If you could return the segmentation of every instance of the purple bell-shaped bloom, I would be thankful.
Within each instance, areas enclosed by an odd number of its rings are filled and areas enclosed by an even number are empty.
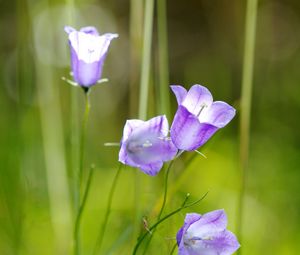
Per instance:
[[[227,217],[224,210],[216,210],[202,215],[194,213],[187,214],[185,218],[184,224],[177,234],[178,255],[230,255],[234,253],[240,246],[235,235],[231,232],[227,230]]]
[[[101,77],[103,64],[110,44],[111,40],[118,37],[118,34],[113,34],[109,33],[101,35],[100,36],[96,28],[92,27],[84,27],[77,31],[73,28],[68,26],[64,28],[68,34],[69,42],[71,53],[71,66],[75,82],[84,87],[89,87],[97,83],[97,82]]]
[[[171,128],[170,135],[171,133],[171,138],[176,147],[181,150],[191,151],[196,149],[208,141],[208,140],[218,129],[223,127],[231,121],[235,114],[235,109],[226,103],[221,101],[217,101],[213,102],[213,98],[209,90],[203,86],[199,85],[193,85],[188,92],[183,86],[173,85],[171,88],[175,95],[179,106],[174,118]]]
[[[119,154],[119,161],[127,165],[138,168],[147,174],[153,176],[157,174],[163,166],[163,162],[171,160],[176,156],[177,149],[168,136],[169,126],[166,116],[157,116],[147,121],[137,120],[127,120],[123,132],[123,137],[121,141],[121,148]]]

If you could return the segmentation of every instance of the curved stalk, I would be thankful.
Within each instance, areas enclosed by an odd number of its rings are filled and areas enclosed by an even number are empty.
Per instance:
[[[166,204],[168,188],[168,183],[169,173],[171,168],[174,161],[175,160],[172,160],[169,165],[167,169],[166,170],[164,182],[164,192],[162,205],[158,215],[157,220],[160,220],[161,217]],[[154,235],[155,231],[156,230],[154,230],[148,241],[144,250],[143,255],[145,255],[152,239]]]

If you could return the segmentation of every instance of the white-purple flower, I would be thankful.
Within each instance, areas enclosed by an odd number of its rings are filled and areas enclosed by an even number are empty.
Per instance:
[[[68,34],[69,42],[71,53],[71,66],[75,82],[84,87],[89,87],[97,83],[97,82],[101,77],[103,64],[110,44],[111,40],[118,37],[118,34],[113,34],[109,33],[100,35],[95,27],[84,27],[77,31],[73,27],[66,26],[65,30]]]
[[[235,114],[235,109],[226,103],[221,101],[217,101],[213,102],[213,98],[209,90],[203,86],[195,84],[191,87],[189,91],[182,87],[177,85],[171,86],[171,88],[175,95],[179,106],[173,121],[170,132],[172,140],[178,149],[182,150],[191,151],[196,149],[208,141],[208,140],[218,129],[223,127],[231,121]]]
[[[187,214],[185,219],[184,224],[177,234],[178,255],[230,255],[234,253],[240,246],[234,234],[226,229],[227,225],[227,217],[224,210],[216,210],[202,215],[194,213]]]
[[[177,149],[168,136],[169,126],[165,115],[155,117],[147,121],[137,120],[127,120],[123,132],[123,137],[121,141],[121,148],[119,154],[119,161],[127,165],[138,168],[147,174],[153,176],[157,174],[163,166],[163,162],[169,161],[173,159],[177,153]]]

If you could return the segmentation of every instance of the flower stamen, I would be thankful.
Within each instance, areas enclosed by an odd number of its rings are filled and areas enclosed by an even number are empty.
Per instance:
[[[197,115],[197,117],[199,117],[204,108],[208,107],[208,105],[204,103],[201,105],[201,107]]]
[[[143,143],[142,147],[147,148],[152,146],[153,144],[148,140],[146,140],[145,143]]]

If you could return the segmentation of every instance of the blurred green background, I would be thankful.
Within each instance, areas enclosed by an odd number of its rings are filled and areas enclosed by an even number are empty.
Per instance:
[[[97,166],[81,227],[83,254],[91,254],[103,218],[109,189],[118,164],[118,147],[104,147],[104,142],[120,142],[125,119],[138,118],[139,86],[141,67],[144,0],[81,1],[43,0],[2,0],[0,11],[1,40],[0,71],[0,119],[0,255],[25,254],[31,255],[69,254],[72,248],[72,233],[74,218],[73,192],[74,180],[73,170],[78,160],[78,135],[84,108],[83,91],[66,83],[60,78],[69,76],[69,50],[64,25],[71,25],[77,28],[88,25],[95,25],[101,33],[108,32],[118,33],[120,37],[112,42],[103,71],[103,77],[109,78],[109,82],[94,87],[91,96],[91,112],[88,128],[86,147],[86,170],[91,162]],[[162,83],[159,78],[160,52],[158,41],[158,16],[155,8],[154,16],[149,95],[148,118],[162,113],[162,101],[172,103],[168,115],[170,124],[177,107],[174,97],[170,91],[162,99],[159,88],[173,84],[181,84],[187,88],[197,83],[207,86],[217,100],[225,101],[237,107],[237,116],[227,127],[217,133],[201,150],[206,155],[207,160],[193,152],[186,153],[176,161],[170,177],[170,194],[165,213],[179,207],[187,192],[191,193],[191,199],[196,199],[209,190],[209,194],[203,202],[178,214],[160,226],[146,254],[169,254],[177,231],[183,222],[185,212],[203,213],[224,207],[229,217],[229,229],[235,232],[237,227],[237,210],[241,175],[239,167],[239,113],[243,60],[246,1],[238,0],[190,0],[186,1],[167,1],[167,13],[169,68],[169,84]],[[243,255],[264,254],[297,255],[300,249],[300,152],[299,114],[300,110],[300,2],[296,0],[261,0],[258,4],[251,122],[249,170],[247,175],[242,240]],[[103,254],[130,254],[136,238],[133,226],[136,202],[134,190],[136,177],[140,183],[139,206],[151,225],[156,220],[151,213],[163,191],[163,171],[155,178],[147,176],[136,169],[125,167],[121,173],[113,202],[111,214],[103,245]]]

